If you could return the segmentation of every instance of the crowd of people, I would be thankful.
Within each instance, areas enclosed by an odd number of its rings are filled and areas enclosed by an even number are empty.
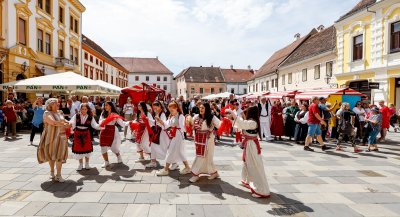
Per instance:
[[[104,161],[102,168],[110,166],[108,152],[110,151],[115,154],[118,163],[122,163],[120,147],[122,140],[119,131],[123,132],[124,140],[135,144],[138,155],[137,162],[145,163],[146,168],[157,169],[160,160],[165,162],[164,167],[157,172],[157,176],[167,176],[171,170],[179,170],[179,162],[183,164],[180,174],[193,174],[189,182],[196,182],[203,176],[211,180],[220,177],[213,160],[215,143],[220,140],[222,135],[233,137],[234,142],[243,149],[243,164],[241,185],[250,188],[253,197],[269,197],[270,193],[261,155],[261,149],[259,141],[284,140],[292,141],[303,146],[305,151],[315,151],[310,147],[313,142],[319,143],[323,151],[330,149],[325,143],[329,140],[336,142],[336,151],[342,151],[344,142],[350,142],[355,152],[361,152],[360,146],[368,145],[366,151],[378,151],[377,142],[385,142],[387,132],[391,124],[395,131],[399,130],[399,117],[393,105],[387,107],[382,100],[377,107],[366,102],[357,102],[354,108],[350,110],[350,104],[345,102],[330,104],[324,97],[314,97],[308,102],[272,100],[262,97],[258,100],[240,100],[231,95],[229,99],[203,100],[197,98],[184,100],[182,96],[167,102],[160,101],[133,103],[130,97],[120,109],[109,97],[102,98],[98,97],[76,96],[44,99],[39,96],[32,104],[26,103],[28,110],[21,112],[19,108],[21,102],[9,98],[0,111],[0,121],[5,125],[6,133],[5,140],[16,137],[16,125],[23,114],[28,114],[31,128],[30,142],[32,146],[35,134],[41,133],[37,157],[39,163],[49,162],[50,168],[50,177],[55,181],[64,182],[62,175],[62,165],[68,158],[68,139],[72,144],[71,150],[73,157],[79,161],[77,170],[90,169],[90,157],[93,152],[93,140],[98,134],[100,149]],[[196,156],[191,166],[187,158],[184,139],[193,138]]]

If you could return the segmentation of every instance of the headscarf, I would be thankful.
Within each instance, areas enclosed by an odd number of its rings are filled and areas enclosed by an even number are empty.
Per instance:
[[[45,103],[45,107],[47,111],[51,111],[50,105],[51,106],[53,103],[57,103],[58,101],[58,99],[54,98],[49,98]]]

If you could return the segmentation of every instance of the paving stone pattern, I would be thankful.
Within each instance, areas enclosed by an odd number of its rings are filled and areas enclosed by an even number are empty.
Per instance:
[[[102,160],[97,138],[93,154],[90,160],[92,169],[76,172],[78,162],[71,157],[63,167],[63,177],[68,180],[64,183],[55,183],[49,179],[49,164],[38,165],[36,158],[36,147],[28,145],[29,133],[22,133],[13,141],[6,141],[0,136],[0,216],[88,216],[171,217],[175,216],[184,217],[253,217],[276,216],[400,216],[400,133],[389,132],[387,144],[380,146],[380,152],[353,154],[349,146],[342,152],[331,151],[323,152],[315,146],[315,153],[303,151],[301,146],[286,141],[280,142],[262,142],[262,155],[272,195],[269,199],[253,199],[248,190],[238,185],[240,179],[242,163],[242,150],[233,144],[233,138],[224,138],[222,142],[217,144],[215,151],[215,163],[222,178],[214,180],[202,178],[195,185],[189,182],[190,175],[181,176],[177,171],[172,171],[168,177],[157,177],[154,170],[145,169],[144,163],[134,163],[137,158],[135,145],[130,141],[124,141],[121,147],[124,164],[116,164],[117,158],[110,153],[111,168],[101,168]],[[190,161],[194,161],[194,142],[186,141],[187,154]],[[37,135],[34,144],[38,143],[39,135]]]

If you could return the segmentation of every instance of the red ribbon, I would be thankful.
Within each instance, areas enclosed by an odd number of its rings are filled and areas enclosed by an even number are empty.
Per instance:
[[[244,148],[243,149],[242,159],[245,163],[246,158],[246,154],[247,142],[250,140],[255,142],[257,150],[258,155],[262,154],[261,153],[261,149],[259,141],[257,137],[258,136],[252,136],[242,135],[244,136],[244,140],[243,140],[242,144]]]
[[[226,118],[222,118],[221,121],[220,127],[218,129],[217,133],[220,137],[222,134],[229,135],[232,127],[232,121],[230,119]]]
[[[185,130],[187,134],[188,137],[193,137],[193,128],[192,124],[188,124],[188,117],[189,116],[185,117]]]
[[[142,114],[141,117],[145,125],[149,135],[150,143],[151,143],[152,138],[153,134],[154,134],[152,130],[148,119],[146,115]]]
[[[112,121],[116,119],[119,119],[124,120],[124,118],[119,115],[115,114],[110,114],[105,120],[104,119],[100,125],[100,127],[105,127],[105,125],[106,125]]]

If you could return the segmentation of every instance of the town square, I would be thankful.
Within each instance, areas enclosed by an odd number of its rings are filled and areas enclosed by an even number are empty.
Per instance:
[[[193,216],[250,217],[273,216],[400,216],[400,0],[184,0],[0,0],[0,216],[85,216],[180,217]]]

